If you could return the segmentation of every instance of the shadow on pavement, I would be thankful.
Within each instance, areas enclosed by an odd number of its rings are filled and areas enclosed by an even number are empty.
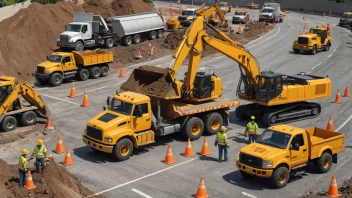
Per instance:
[[[199,160],[210,161],[214,161],[218,162],[218,159],[213,157],[207,156],[203,156],[203,155],[199,157]]]
[[[80,147],[73,149],[73,155],[74,155],[84,160],[96,163],[102,164],[108,162],[117,162],[111,154],[102,152],[100,151],[93,150],[91,147],[87,146],[82,146],[84,147]]]
[[[241,175],[239,170],[236,170],[236,171],[229,173],[223,176],[223,179],[227,182],[240,187],[243,188],[251,190],[256,190],[273,189],[270,185],[269,183],[269,179],[264,179],[259,177],[255,177],[251,179],[244,179]]]

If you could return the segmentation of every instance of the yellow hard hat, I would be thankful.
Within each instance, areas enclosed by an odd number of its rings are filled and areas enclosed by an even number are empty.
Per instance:
[[[30,151],[26,149],[22,149],[21,153],[22,151],[22,155],[28,154],[29,152]]]
[[[222,132],[226,132],[226,130],[227,130],[225,126],[222,126],[221,129]]]
[[[38,145],[43,145],[43,140],[42,139],[38,139],[37,144]]]
[[[254,120],[255,120],[255,116],[251,116],[251,119]]]

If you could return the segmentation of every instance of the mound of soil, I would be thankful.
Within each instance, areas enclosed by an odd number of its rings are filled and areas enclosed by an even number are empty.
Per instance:
[[[352,178],[349,179],[344,181],[342,185],[339,189],[341,196],[338,197],[341,198],[352,198]],[[327,197],[326,194],[328,192],[321,192],[315,193],[311,192],[309,193],[311,194],[302,196],[302,198],[322,198]]]
[[[4,197],[8,198],[17,197],[25,198],[26,197],[51,198],[58,197],[62,198],[83,197],[94,194],[93,192],[81,185],[79,181],[62,166],[60,166],[53,160],[49,162],[46,167],[44,172],[44,176],[40,176],[42,175],[37,173],[32,173],[33,180],[36,187],[35,189],[29,190],[19,186],[18,180],[19,176],[18,169],[18,165],[11,165],[7,164],[4,160],[0,159],[0,194]],[[27,163],[33,163],[32,161]]]

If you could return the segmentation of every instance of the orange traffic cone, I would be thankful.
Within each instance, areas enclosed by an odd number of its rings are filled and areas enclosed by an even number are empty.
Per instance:
[[[72,158],[70,154],[69,148],[68,147],[66,153],[65,158],[63,164],[64,165],[66,166],[74,164],[72,161]]]
[[[345,90],[343,98],[344,97],[350,97],[350,95],[348,85],[346,85],[346,89]]]
[[[84,97],[83,102],[81,106],[84,107],[89,107],[90,105],[90,103],[88,97],[87,91],[84,92]]]
[[[54,129],[50,120],[49,118],[46,123],[45,129]]]
[[[229,26],[230,32],[234,32],[234,29],[231,25]]]
[[[206,138],[204,136],[204,141],[201,152],[199,153],[202,155],[207,155],[212,154],[212,153],[209,148]]]
[[[202,178],[200,178],[200,183],[196,194],[193,195],[194,197],[199,198],[206,198],[210,196],[207,194],[204,182],[204,179]]]
[[[338,190],[338,186],[336,180],[336,176],[334,175],[333,174],[332,178],[329,188],[327,195],[327,196],[332,197],[338,197],[342,195],[340,194],[339,194]]]
[[[239,24],[238,29],[236,33],[239,34],[243,31],[242,30],[241,24]]]
[[[120,69],[119,77],[125,77],[124,70],[121,66]]]
[[[328,121],[328,123],[326,129],[326,130],[330,131],[334,131],[333,120],[332,122],[332,117],[330,117]]]
[[[335,103],[340,104],[341,102],[340,90],[338,90],[335,100]]]
[[[187,157],[191,157],[195,155],[193,152],[190,140],[189,138],[186,146],[185,151],[183,155],[183,156]]]
[[[139,49],[136,57],[137,59],[141,59],[142,57],[140,50]]]
[[[73,83],[72,84],[71,91],[69,96],[70,98],[74,98],[77,97],[76,91]]]
[[[30,170],[29,172],[28,170],[26,182],[24,186],[25,188],[29,190],[32,189],[36,188],[36,186],[34,184]]]
[[[65,151],[63,143],[62,138],[60,135],[58,138],[57,147],[56,145],[56,150],[54,152],[58,154],[60,153],[64,153]]]
[[[176,162],[173,157],[171,146],[169,143],[167,150],[166,157],[165,155],[165,160],[163,161],[164,163],[170,165],[168,164],[172,164]]]
[[[155,47],[153,45],[149,45],[151,46],[150,55],[154,55],[155,53]]]
[[[303,32],[307,32],[307,26],[305,21],[304,24]]]

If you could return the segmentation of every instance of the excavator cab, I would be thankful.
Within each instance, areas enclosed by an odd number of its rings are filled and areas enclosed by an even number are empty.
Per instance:
[[[206,72],[197,72],[196,76],[195,76],[193,92],[193,97],[199,99],[203,99],[210,98],[211,96],[211,94],[214,89],[214,83],[212,80],[212,76],[214,75],[209,74],[204,73]]]
[[[257,76],[258,81],[258,85],[256,88],[256,100],[264,102],[268,102],[281,95],[283,88],[282,79],[283,75],[278,73],[270,72],[268,73],[263,73]]]

